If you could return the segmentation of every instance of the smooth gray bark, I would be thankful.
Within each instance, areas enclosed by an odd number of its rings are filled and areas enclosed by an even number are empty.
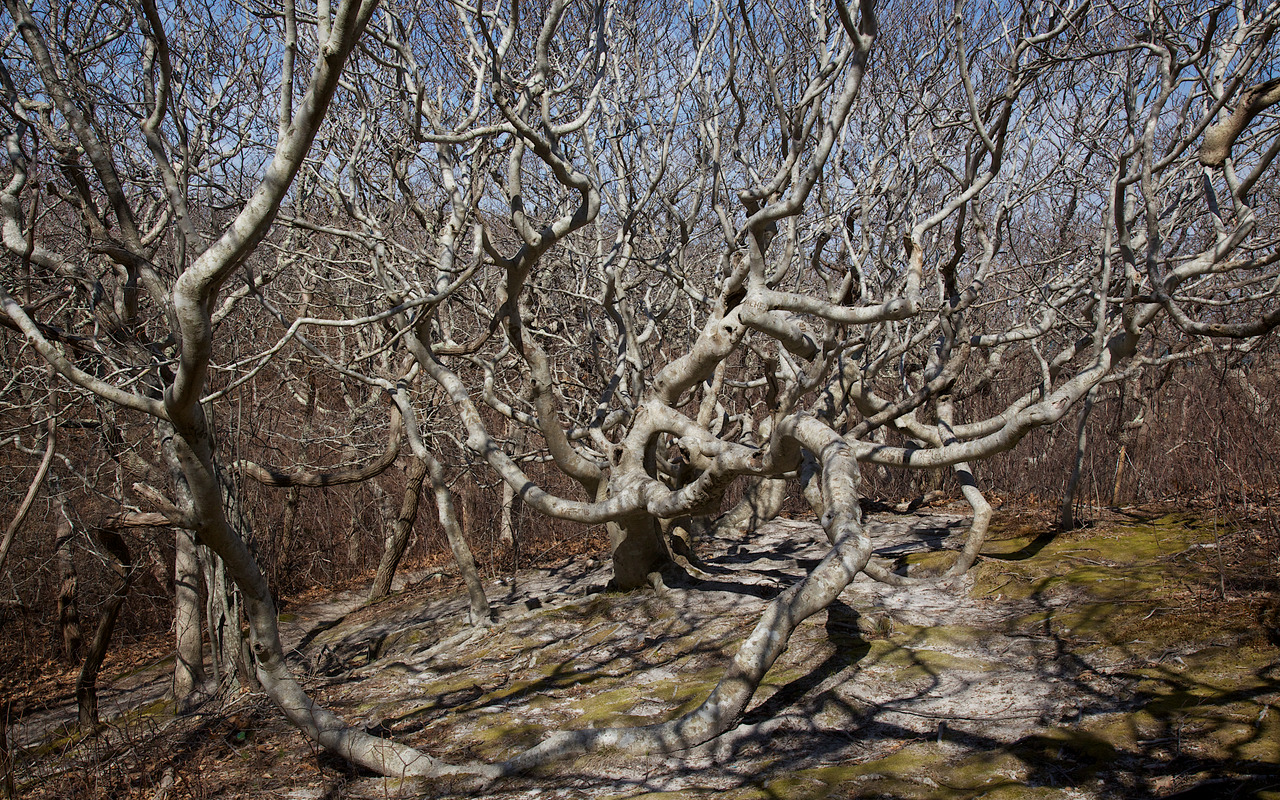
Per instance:
[[[663,538],[661,527],[657,519],[647,513],[638,513],[621,517],[607,523],[613,572],[612,587],[624,591],[644,587],[651,584],[649,576],[659,571],[670,562],[670,555]]]
[[[715,522],[715,536],[730,535],[756,529],[760,525],[776,517],[780,512],[786,497],[787,480],[778,478],[759,478],[753,479],[739,502]]]
[[[491,617],[491,612],[475,562],[456,512],[443,467],[438,460],[426,453],[424,460],[430,478],[440,521],[454,557],[467,588],[469,600],[469,615],[471,623],[477,625],[487,623]]]
[[[534,747],[499,765],[503,774],[515,774],[549,762],[604,747],[647,753],[688,749],[723,734],[736,722],[771,666],[786,649],[791,634],[801,622],[829,606],[869,562],[872,545],[863,528],[858,493],[861,472],[852,451],[834,431],[812,418],[792,421],[795,433],[821,462],[821,484],[829,507],[821,522],[834,547],[808,576],[772,600],[752,633],[739,648],[724,676],[703,703],[688,713],[665,723],[633,728],[589,729],[556,733]]]
[[[191,530],[179,527],[175,529],[174,600],[174,622],[176,653],[172,692],[179,704],[208,689],[204,660],[203,627],[201,622],[203,614],[200,589],[202,577],[194,534]]]

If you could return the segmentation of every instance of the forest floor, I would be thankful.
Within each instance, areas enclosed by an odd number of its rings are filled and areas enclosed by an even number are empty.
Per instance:
[[[604,751],[486,786],[458,782],[402,783],[362,772],[311,747],[259,694],[246,693],[178,715],[164,697],[168,664],[162,660],[104,682],[105,729],[89,738],[73,733],[74,704],[57,706],[13,722],[20,798],[236,798],[304,800],[407,797],[800,799],[830,797],[958,798],[1280,798],[1280,616],[1274,524],[1133,513],[1060,534],[1043,514],[999,514],[981,560],[964,580],[894,588],[859,578],[830,609],[801,624],[736,729],[707,745],[677,754],[637,757]],[[281,616],[292,661],[312,695],[348,720],[451,761],[499,761],[563,728],[649,724],[691,709],[706,696],[770,598],[802,576],[827,551],[824,535],[813,522],[778,520],[736,540],[699,542],[702,575],[654,591],[606,593],[607,565],[583,555],[486,585],[498,620],[483,630],[466,624],[465,598],[456,580],[429,579],[369,607],[355,590],[328,596]],[[947,512],[869,516],[879,555],[916,576],[938,569],[963,541],[967,518]]]

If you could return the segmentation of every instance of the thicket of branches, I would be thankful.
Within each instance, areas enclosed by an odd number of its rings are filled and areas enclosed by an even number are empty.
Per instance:
[[[94,723],[93,681],[117,614],[135,631],[172,607],[178,652],[174,694],[190,701],[221,685],[259,685],[294,723],[328,749],[383,774],[507,773],[598,746],[671,750],[709,740],[733,724],[798,622],[825,607],[858,573],[909,584],[875,557],[860,520],[863,500],[912,498],[948,487],[974,510],[968,541],[946,574],[963,575],[979,552],[991,516],[987,493],[1052,498],[1072,525],[1078,504],[1115,505],[1193,495],[1265,503],[1276,485],[1274,328],[1280,321],[1275,158],[1280,149],[1275,4],[1025,4],[918,8],[890,5],[564,2],[532,4],[50,3],[7,0],[0,74],[8,157],[0,203],[4,446],[6,616],[37,620],[55,605],[66,657],[81,659],[81,719]],[[346,726],[303,694],[280,651],[274,591],[379,565],[371,596],[385,595],[413,537],[450,553],[467,585],[476,624],[490,616],[479,574],[603,528],[618,589],[638,589],[695,570],[699,535],[757,524],[780,513],[793,485],[829,536],[831,555],[772,604],[704,705],[651,728],[561,732],[501,765],[457,767]],[[93,573],[94,635],[73,634],[78,573]]]

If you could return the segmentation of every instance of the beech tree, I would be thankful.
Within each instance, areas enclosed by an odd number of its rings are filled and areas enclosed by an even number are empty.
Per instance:
[[[366,766],[389,773],[401,768],[400,748],[343,725],[305,695],[285,666],[272,594],[245,541],[228,517],[214,434],[204,402],[217,325],[251,288],[226,290],[226,285],[266,237],[324,119],[348,57],[374,13],[376,2],[321,4],[309,20],[312,37],[300,36],[298,10],[291,4],[257,17],[223,5],[161,9],[152,1],[133,8],[104,3],[42,9],[38,14],[23,0],[5,3],[13,34],[3,59],[10,176],[0,201],[4,245],[13,254],[0,305],[36,353],[73,385],[155,421],[176,496],[151,498],[177,527],[193,532],[239,589],[249,625],[254,677],[288,717],[323,746]],[[67,293],[70,325],[56,326],[37,319],[48,289]],[[80,235],[49,225],[37,202],[42,198],[69,210]],[[258,108],[263,94],[277,97],[275,118],[266,126]],[[231,196],[231,214],[219,220],[212,198]],[[257,145],[258,133],[274,134],[274,145]],[[239,636],[239,619],[229,625]]]
[[[326,748],[384,774],[511,773],[594,747],[675,751],[730,730],[799,623],[830,605],[859,573],[903,585],[927,578],[900,575],[873,557],[860,506],[863,467],[952,472],[974,517],[947,577],[960,578],[978,555],[992,511],[982,493],[980,463],[1084,405],[1098,386],[1214,350],[1249,350],[1280,323],[1280,269],[1272,166],[1280,147],[1273,35],[1280,18],[1276,4],[1037,4],[875,8],[873,3],[641,4],[570,2],[433,5],[352,3],[178,12],[144,2],[136,13],[105,4],[39,15],[14,0],[5,3],[16,34],[3,57],[11,176],[0,202],[9,257],[0,302],[27,344],[73,386],[155,422],[174,496],[142,490],[153,505],[215,552],[242,595],[256,678],[289,718]],[[776,596],[705,702],[685,715],[643,728],[561,731],[499,765],[454,765],[348,727],[306,698],[283,664],[271,591],[226,509],[236,499],[220,469],[216,405],[289,354],[395,408],[388,435],[397,448],[402,425],[420,487],[429,476],[446,530],[450,504],[439,449],[460,442],[536,512],[609,530],[614,586],[627,590],[696,577],[698,531],[758,524],[778,514],[786,480],[798,480],[832,547],[805,579]],[[250,354],[218,362],[224,321],[249,312],[276,325],[256,327]],[[280,486],[324,483],[319,473],[241,462],[242,470]],[[537,479],[532,464],[548,464],[574,484],[562,492]],[[341,302],[313,309],[307,285],[332,284]],[[127,76],[94,82],[110,54]],[[741,504],[723,508],[733,485],[744,484]]]

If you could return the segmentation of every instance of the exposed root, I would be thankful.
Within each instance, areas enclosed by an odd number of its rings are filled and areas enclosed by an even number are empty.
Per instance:
[[[922,579],[898,574],[883,564],[873,559],[869,561],[863,571],[871,578],[887,585],[898,587],[906,587],[921,584]]]

